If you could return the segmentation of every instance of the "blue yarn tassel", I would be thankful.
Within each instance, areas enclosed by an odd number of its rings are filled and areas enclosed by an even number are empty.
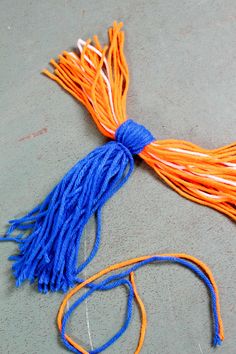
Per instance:
[[[77,276],[95,256],[99,246],[101,227],[101,209],[104,204],[128,179],[134,169],[134,162],[131,152],[121,143],[112,141],[96,149],[74,166],[48,195],[43,202],[22,218],[9,221],[10,226],[5,236],[0,241],[11,240],[19,243],[19,255],[9,257],[15,262],[12,267],[17,287],[27,280],[33,283],[37,278],[39,291],[45,293],[49,291],[67,291],[69,287],[73,287],[77,281]],[[94,246],[89,256],[83,263],[79,265],[78,254],[84,227],[92,215],[96,216],[97,229]],[[19,230],[20,234],[15,237],[11,237],[14,230]]]
[[[0,238],[0,241],[13,241],[19,244],[19,254],[8,258],[15,262],[12,267],[13,273],[16,278],[16,285],[20,286],[26,279],[31,282],[38,281],[38,288],[40,292],[57,291],[67,291],[69,287],[73,287],[78,280],[77,276],[91,261],[95,256],[99,247],[101,232],[101,209],[105,202],[126,183],[134,168],[133,155],[139,154],[154,138],[145,127],[129,119],[118,127],[115,134],[115,141],[110,142],[96,149],[74,166],[48,195],[43,202],[22,218],[9,221],[10,225],[5,237]],[[86,224],[92,215],[96,215],[96,234],[93,248],[89,256],[83,263],[79,264],[78,255],[84,228]],[[12,235],[17,229],[20,233],[16,237]]]

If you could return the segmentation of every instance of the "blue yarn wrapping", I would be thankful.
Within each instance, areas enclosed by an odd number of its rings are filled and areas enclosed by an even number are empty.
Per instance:
[[[9,257],[14,263],[12,267],[17,287],[27,280],[32,283],[37,280],[39,291],[45,293],[49,291],[67,291],[68,287],[73,287],[77,280],[77,276],[92,260],[98,251],[101,235],[101,209],[105,202],[126,183],[134,168],[133,155],[138,153],[154,139],[150,132],[143,126],[129,119],[118,128],[115,135],[116,140],[96,149],[74,166],[48,195],[44,201],[22,218],[9,221],[10,226],[4,237],[0,238],[0,241],[13,241],[19,244],[19,254]],[[79,264],[78,254],[85,225],[93,214],[96,218],[96,235],[92,251],[85,261]],[[12,236],[15,231],[20,232],[16,237]]]
[[[116,132],[115,136],[116,140],[126,146],[133,155],[138,154],[143,150],[145,146],[149,144],[153,141],[155,140],[154,136],[142,125],[135,122],[131,119],[129,119],[120,125]]]
[[[211,303],[213,318],[213,346],[221,345],[222,342],[219,336],[219,322],[216,304],[216,295],[213,287],[210,281],[203,271],[189,261],[177,257],[163,256],[153,256],[148,259],[141,261],[128,269],[117,274],[109,276],[104,280],[97,283],[93,283],[87,284],[88,290],[71,305],[65,314],[62,321],[61,339],[65,346],[71,351],[77,354],[81,352],[73,347],[68,341],[65,336],[66,328],[67,323],[73,313],[79,305],[80,305],[90,296],[96,291],[105,291],[113,289],[119,286],[126,286],[129,292],[127,303],[127,310],[124,323],[118,332],[114,335],[105,343],[99,347],[87,352],[90,354],[96,354],[100,353],[115,343],[125,332],[128,328],[132,318],[134,295],[132,286],[129,280],[125,279],[131,272],[134,272],[141,267],[154,262],[163,263],[173,263],[181,265],[189,269],[199,277],[205,284],[209,291],[211,299]],[[78,282],[84,282],[81,278]]]

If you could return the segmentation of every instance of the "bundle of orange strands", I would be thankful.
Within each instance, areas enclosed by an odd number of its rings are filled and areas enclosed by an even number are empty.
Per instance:
[[[107,137],[114,139],[117,128],[127,119],[126,110],[126,100],[129,82],[129,75],[128,68],[124,54],[124,32],[120,30],[123,24],[114,22],[113,27],[108,30],[109,40],[108,46],[102,47],[97,37],[93,36],[93,43],[90,39],[86,41],[78,39],[78,52],[64,52],[58,57],[58,62],[50,60],[55,69],[53,74],[46,70],[42,71],[48,76],[59,84],[87,108],[101,133]],[[193,201],[213,208],[227,215],[236,221],[236,142],[218,149],[208,150],[188,142],[180,140],[156,140],[147,145],[138,155],[155,170],[159,177],[181,195]]]

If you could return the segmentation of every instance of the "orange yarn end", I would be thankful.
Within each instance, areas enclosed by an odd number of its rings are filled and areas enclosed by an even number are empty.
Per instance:
[[[89,40],[85,41],[78,39],[78,52],[64,52],[59,56],[58,61],[50,60],[54,70],[53,74],[46,70],[42,72],[55,81],[79,101],[87,108],[101,133],[114,140],[117,128],[127,119],[126,110],[126,100],[129,82],[128,66],[124,54],[124,33],[121,29],[123,24],[114,22],[113,27],[108,30],[109,42],[108,46],[102,47],[96,35],[93,39],[93,43]],[[214,150],[207,150],[188,142],[180,140],[158,140],[145,147],[139,155],[145,162],[155,170],[158,176],[182,196],[190,200],[215,209],[227,215],[236,221],[236,143]]]
[[[147,324],[147,316],[144,303],[142,301],[138,293],[135,281],[135,277],[134,272],[131,272],[130,275],[130,279],[134,292],[135,298],[140,310],[141,316],[141,322],[139,339],[137,347],[134,354],[139,354],[143,346],[146,332]]]
[[[164,140],[152,143],[143,150],[140,155],[155,171],[158,175],[163,180],[178,193],[182,196],[190,200],[217,210],[222,213],[227,215],[234,220],[236,220],[236,143],[214,150],[207,150],[191,143],[179,140]]]
[[[110,28],[108,32],[109,36],[109,46],[102,47],[97,36],[93,37],[94,42],[92,46],[91,40],[84,41],[80,39],[78,41],[78,49],[79,53],[64,51],[58,58],[58,62],[51,60],[50,62],[55,69],[53,74],[46,70],[42,72],[61,85],[67,91],[78,100],[87,108],[101,133],[106,136],[113,139],[116,130],[126,119],[126,99],[129,82],[129,73],[123,50],[124,44],[124,33],[121,29],[123,24],[114,22],[113,28]]]

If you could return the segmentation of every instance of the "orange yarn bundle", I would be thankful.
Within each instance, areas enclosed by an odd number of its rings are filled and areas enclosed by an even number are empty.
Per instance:
[[[101,133],[107,137],[114,139],[117,128],[127,119],[126,108],[126,100],[129,82],[128,66],[124,54],[124,32],[120,30],[123,24],[114,22],[113,28],[108,29],[109,45],[102,47],[97,36],[93,36],[93,46],[90,39],[86,41],[78,39],[78,48],[80,52],[63,52],[59,57],[58,62],[50,60],[55,69],[53,74],[46,70],[42,72],[53,79],[78,100],[87,108]],[[139,155],[147,164],[153,168],[160,178],[181,195],[193,201],[213,208],[227,215],[236,221],[236,142],[218,149],[210,150],[205,149],[186,141],[170,139],[172,140],[157,140],[149,144]]]

